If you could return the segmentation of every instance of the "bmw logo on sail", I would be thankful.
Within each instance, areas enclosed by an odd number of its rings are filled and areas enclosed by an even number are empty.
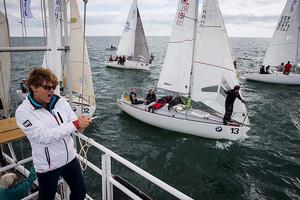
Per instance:
[[[218,132],[221,132],[223,130],[221,126],[219,126],[214,129]]]

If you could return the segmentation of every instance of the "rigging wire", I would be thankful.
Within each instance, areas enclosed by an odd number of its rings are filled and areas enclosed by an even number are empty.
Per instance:
[[[81,97],[82,97],[81,102],[81,115],[83,111],[83,105],[84,93],[83,95],[84,89],[84,65],[85,59],[84,61],[85,53],[85,43],[86,35],[85,37],[86,23],[86,6],[88,2],[88,0],[83,0],[84,4],[84,13],[83,30],[83,39],[82,43],[83,41],[82,48],[82,83],[81,87],[82,85],[81,92],[82,92]]]
[[[81,98],[81,114],[83,114],[83,104],[84,94],[83,96],[84,88],[84,67],[85,59],[84,61],[85,53],[85,41],[86,35],[85,37],[86,23],[86,6],[88,2],[88,0],[83,0],[84,4],[84,13],[83,30],[83,34],[82,57],[82,84],[81,93],[82,91]],[[80,161],[80,165],[82,170],[86,170],[87,166],[87,153],[91,145],[90,142],[93,139],[88,139],[83,146],[81,139],[78,137],[80,148],[79,154],[80,156],[82,152],[83,153],[82,158],[83,156],[83,161]]]

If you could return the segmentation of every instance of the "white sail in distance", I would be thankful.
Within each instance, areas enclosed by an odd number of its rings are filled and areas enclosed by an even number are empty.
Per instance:
[[[137,4],[137,0],[133,0],[124,27],[118,47],[118,49],[116,55],[120,56],[125,55],[126,57],[131,56],[132,56],[132,60],[138,61],[142,61],[148,63],[150,59],[150,57],[146,39],[142,23],[141,18]]]
[[[7,118],[9,115],[9,99],[10,80],[11,60],[11,53],[9,52],[4,52],[0,53],[0,97],[4,112],[4,114]],[[0,47],[10,47],[8,24],[8,22],[6,17],[0,10]]]
[[[83,47],[83,38],[84,40],[83,26],[80,17],[78,7],[76,1],[70,1],[71,12],[70,13],[71,17],[70,30],[70,57],[69,57],[72,74],[72,87],[73,91],[79,95],[82,95],[85,100],[94,106],[96,104],[93,86],[92,77],[89,60],[87,48],[86,41],[84,41],[84,50]],[[65,69],[64,77],[65,81],[64,82],[66,86],[67,84],[66,80],[67,76]]]
[[[299,41],[300,37],[299,32],[300,34],[300,4],[299,0],[287,0],[286,4],[280,17],[277,25],[275,29],[264,60],[264,64],[272,66],[278,66],[282,63],[286,63],[290,61],[292,65],[300,66],[300,52]]]
[[[57,77],[59,82],[62,81],[62,65],[61,58],[62,60],[62,55],[61,51],[58,51],[57,48],[61,46],[61,26],[60,22],[61,10],[60,8],[61,4],[61,0],[53,1],[49,0],[48,4],[50,9],[50,6],[52,11],[53,9],[53,13],[49,13],[49,30],[47,34],[47,46],[51,47],[51,51],[47,51],[44,55],[42,67],[49,68]]]
[[[192,63],[193,51],[194,36],[195,28],[195,21],[197,18],[198,13],[196,13],[196,1],[195,0],[191,1],[179,1],[176,13],[172,31],[169,41],[168,47],[164,62],[157,87],[163,89],[184,94],[188,94],[190,86],[190,76]]]

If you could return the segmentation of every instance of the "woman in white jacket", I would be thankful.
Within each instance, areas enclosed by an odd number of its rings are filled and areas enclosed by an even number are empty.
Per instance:
[[[88,126],[91,121],[90,118],[81,116],[77,118],[67,101],[63,98],[53,93],[58,83],[58,79],[49,69],[41,68],[35,68],[31,73],[27,81],[29,89],[29,93],[26,98],[16,111],[16,119],[18,125],[26,135],[31,144],[33,161],[37,174],[39,185],[39,200],[49,200],[54,199],[59,178],[61,175],[69,186],[71,191],[70,200],[83,200],[86,194],[86,190],[81,170],[78,161],[75,157],[76,151],[74,147],[74,142],[71,134],[77,130]]]

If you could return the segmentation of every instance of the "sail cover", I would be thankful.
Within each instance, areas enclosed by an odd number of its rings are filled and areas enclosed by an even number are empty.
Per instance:
[[[195,0],[187,1],[182,0],[179,1],[172,30],[164,63],[162,69],[157,87],[163,89],[184,94],[188,94],[190,85],[190,77],[192,61],[193,53],[193,47],[195,28],[195,21],[197,17],[197,6]]]
[[[11,54],[8,52],[3,52],[1,53],[0,54],[0,97],[1,103],[3,107],[4,113],[7,117],[9,114],[9,98],[10,78],[11,58]],[[8,47],[10,46],[9,37],[8,22],[6,17],[0,10],[0,47]]]
[[[204,0],[201,14],[199,17],[199,22],[197,30],[195,50],[194,61],[192,76],[192,87],[191,98],[195,101],[200,101],[219,113],[224,114],[225,112],[225,101],[226,95],[223,91],[231,89],[236,85],[239,85],[237,75],[234,68],[232,55],[228,37],[223,21],[217,0]],[[237,100],[234,107],[234,112],[242,113],[246,113],[246,109],[244,104]],[[238,119],[233,116],[234,120],[241,121],[245,118]]]
[[[137,0],[133,0],[130,10],[127,17],[123,31],[121,37],[119,44],[118,49],[116,54],[119,56],[125,55],[126,56],[134,56],[135,36],[137,24]]]
[[[287,1],[274,32],[265,57],[264,62],[265,65],[278,66],[281,62],[286,63],[290,61],[292,65],[300,66],[299,59],[299,40],[300,18],[300,11],[299,0],[287,0]]]
[[[90,103],[95,106],[95,98],[92,80],[92,78],[89,60],[86,42],[84,40],[84,50],[83,47],[83,29],[79,13],[78,7],[76,1],[70,1],[71,11],[71,22],[70,27],[71,25],[70,36],[70,66],[72,69],[72,87],[73,91],[80,95]],[[67,78],[66,72],[64,77]],[[67,83],[66,79],[64,83]]]

